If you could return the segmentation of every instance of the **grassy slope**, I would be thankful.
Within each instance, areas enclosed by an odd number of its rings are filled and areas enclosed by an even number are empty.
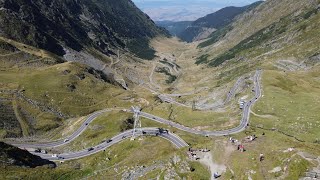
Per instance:
[[[33,100],[41,103],[60,111],[64,114],[75,117],[86,115],[94,111],[107,107],[111,107],[116,104],[121,105],[121,101],[113,105],[113,98],[124,93],[122,90],[114,86],[97,79],[92,75],[86,72],[84,67],[73,63],[66,63],[48,67],[42,68],[35,71],[32,69],[24,69],[16,70],[1,72],[0,71],[2,83],[8,83],[17,84],[20,88],[24,90],[24,95]],[[76,88],[73,92],[67,87],[73,84]],[[83,75],[86,77],[82,80],[79,79],[78,75]],[[27,106],[24,102],[20,102],[20,106]],[[71,72],[67,74],[63,74],[67,70]],[[45,118],[43,115],[43,119],[51,119],[52,117]],[[41,113],[36,116],[42,116]],[[39,124],[39,126],[47,126],[43,125]]]
[[[249,133],[255,134],[259,137],[257,140],[251,143],[244,143],[245,149],[246,147],[246,152],[242,153],[238,151],[234,151],[228,159],[228,163],[231,169],[234,171],[235,175],[233,175],[230,171],[226,173],[226,178],[247,179],[249,172],[253,172],[250,176],[254,179],[274,179],[284,174],[286,175],[281,179],[297,179],[302,176],[307,171],[308,167],[316,165],[310,163],[295,153],[302,151],[314,154],[315,155],[319,155],[318,149],[319,145],[314,144],[310,143],[301,143],[292,138],[286,136],[276,132],[265,131],[256,128],[252,128],[247,131],[249,135]],[[279,166],[283,169],[279,172],[275,173],[268,172]],[[265,155],[265,160],[262,162],[259,161],[259,154],[262,153]],[[294,152],[283,152],[286,150],[293,147],[294,148]],[[243,137],[247,134],[242,133],[238,135],[235,137],[237,138]],[[263,131],[266,135],[262,136]],[[253,118],[253,122],[257,119]]]
[[[25,136],[37,134],[39,135],[52,130],[61,130],[61,126],[66,125],[65,119],[71,117],[78,117],[86,115],[90,113],[107,107],[122,106],[128,107],[128,103],[118,99],[131,94],[117,87],[110,84],[97,77],[97,74],[92,74],[86,66],[73,63],[62,63],[61,59],[50,53],[42,50],[7,39],[1,37],[1,54],[0,58],[1,70],[0,74],[1,86],[1,90],[16,90],[23,91],[23,95],[34,102],[39,103],[41,106],[34,106],[23,99],[19,98],[12,94],[8,94],[12,101],[14,112],[21,125],[22,132]],[[43,107],[50,107],[55,113],[51,113]],[[65,116],[64,118],[58,117],[56,113],[61,113]],[[6,131],[1,131],[2,137],[6,136]],[[0,96],[5,98],[5,93]]]
[[[254,179],[274,179],[283,175],[282,179],[297,179],[317,164],[313,164],[297,155],[298,152],[307,152],[316,156],[320,156],[319,150],[320,146],[318,142],[320,123],[318,119],[319,115],[319,78],[319,67],[315,67],[309,72],[304,71],[294,72],[281,72],[273,70],[266,70],[263,74],[262,84],[263,88],[263,96],[254,107],[252,110],[255,114],[251,114],[250,127],[245,132],[235,135],[236,139],[242,139],[246,136],[252,134],[256,134],[259,138],[251,143],[245,143],[246,153],[234,152],[228,160],[229,167],[234,171],[235,175],[228,171],[225,178],[234,177],[238,179],[246,179],[250,171],[255,173],[249,175]],[[273,173],[268,172],[278,166],[282,168],[281,172]],[[258,159],[260,153],[265,154],[266,160],[261,163]],[[286,153],[282,151],[292,147],[295,148],[293,152]],[[271,128],[276,128],[276,131],[272,131]],[[264,137],[262,133],[266,134]]]
[[[165,103],[159,105],[152,108],[145,109],[145,111],[152,114],[156,114],[161,117],[165,118],[184,125],[190,127],[201,127],[207,130],[213,130],[224,129],[232,127],[237,126],[239,122],[238,120],[240,117],[240,112],[234,109],[228,108],[224,112],[204,111],[194,111],[190,108],[181,107],[176,105],[172,105]]]
[[[131,114],[126,113],[122,112],[110,112],[98,117],[90,124],[88,129],[75,140],[68,145],[67,149],[72,151],[86,149],[95,145],[97,145],[101,143],[101,141],[109,139],[114,136],[120,133],[121,129],[120,130],[121,125],[127,118],[131,117]],[[62,150],[66,148],[67,147],[61,147]]]
[[[320,108],[318,105],[320,101],[319,97],[320,93],[319,70],[319,66],[310,72],[287,73],[272,71],[266,71],[264,74],[265,78],[263,80],[264,96],[254,109],[254,112],[260,115],[271,115],[271,118],[257,118],[256,125],[262,125],[266,128],[276,128],[307,142],[313,142],[320,137],[320,132],[318,131],[320,127],[320,122],[318,118],[320,115]]]

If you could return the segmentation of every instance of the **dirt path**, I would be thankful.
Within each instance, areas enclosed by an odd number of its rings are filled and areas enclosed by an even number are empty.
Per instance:
[[[213,180],[215,179],[213,175],[214,175],[214,173],[222,174],[222,173],[226,171],[226,166],[224,165],[218,164],[213,161],[213,158],[211,153],[209,152],[200,152],[196,154],[200,157],[200,163],[201,163],[208,167],[210,171],[211,175],[211,180]]]
[[[269,118],[270,119],[275,117],[271,115],[259,115],[254,112],[251,110],[251,112],[254,116],[264,118]]]
[[[149,76],[149,81],[151,85],[155,87],[159,90],[163,89],[158,85],[155,83],[154,83],[153,79],[153,75],[155,70],[157,66],[157,62],[154,62],[153,65],[151,72]]]

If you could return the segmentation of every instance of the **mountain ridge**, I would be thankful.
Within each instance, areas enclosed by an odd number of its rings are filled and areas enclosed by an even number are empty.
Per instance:
[[[250,10],[264,2],[262,1],[258,1],[256,2],[246,6],[240,7],[231,6],[223,8],[213,13],[207,15],[198,19],[191,24],[191,25],[178,35],[178,37],[185,41],[190,42],[207,38],[211,33],[208,35],[200,39],[195,39],[198,35],[202,33],[208,29],[218,30],[223,28],[229,24],[233,21],[235,17],[245,12]]]

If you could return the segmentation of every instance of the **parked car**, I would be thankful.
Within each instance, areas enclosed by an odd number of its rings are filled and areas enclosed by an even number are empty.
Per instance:
[[[36,148],[34,152],[39,153],[41,152],[41,149],[38,148],[37,150]]]

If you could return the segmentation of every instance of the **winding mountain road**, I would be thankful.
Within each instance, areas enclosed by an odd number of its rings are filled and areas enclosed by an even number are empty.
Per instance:
[[[250,109],[258,100],[261,96],[261,90],[260,79],[262,72],[261,70],[257,70],[255,74],[253,79],[254,83],[254,88],[255,96],[249,101],[245,103],[243,110],[242,118],[240,122],[240,125],[234,128],[220,131],[202,131],[193,129],[159,117],[153,115],[148,113],[143,112],[139,112],[138,115],[159,123],[166,124],[186,132],[206,136],[221,136],[233,134],[238,133],[244,130],[247,126],[249,122],[250,113]],[[42,153],[30,152],[41,157],[45,159],[52,160],[67,160],[76,159],[91,155],[104,150],[111,146],[120,142],[132,136],[134,130],[128,130],[117,135],[113,137],[108,141],[103,142],[96,146],[86,150],[82,150],[77,152],[67,153],[63,153],[56,156],[51,154],[44,154]],[[89,124],[99,116],[106,112],[123,110],[122,111],[134,113],[132,109],[128,110],[119,108],[115,108],[111,109],[107,109],[95,112],[89,115],[80,127],[71,135],[67,138],[51,142],[45,143],[20,143],[22,144],[14,143],[8,143],[21,148],[48,148],[61,146],[69,143],[74,140],[78,137],[85,131]],[[178,148],[186,147],[189,145],[178,136],[170,132],[160,132],[159,128],[141,128],[136,131],[136,136],[149,135],[158,136],[167,140],[174,144]],[[230,90],[224,103],[229,102],[234,95],[241,81],[239,79],[234,87]]]
[[[241,84],[243,80],[243,77],[240,77],[233,86],[228,93],[226,98],[223,102],[223,103],[213,106],[215,107],[205,108],[197,106],[195,107],[199,110],[212,110],[223,107],[232,100],[233,97],[235,97],[235,94],[237,90]],[[192,107],[191,105],[188,105],[178,102],[174,99],[171,97],[175,97],[182,96],[191,95],[201,91],[206,88],[201,89],[201,87],[198,91],[188,92],[190,93],[178,94],[159,94],[158,97],[164,102],[170,103],[189,108],[193,108]]]
[[[261,75],[262,71],[261,70],[257,70],[254,76],[254,86],[255,96],[249,101],[245,103],[243,110],[242,118],[240,122],[240,125],[234,128],[226,130],[218,131],[201,131],[193,129],[171,121],[153,115],[148,113],[142,112],[140,112],[140,116],[151,120],[159,123],[166,124],[186,132],[200,135],[209,136],[222,136],[226,135],[235,134],[241,132],[246,128],[249,123],[250,111],[250,109],[261,96],[261,86],[259,82]],[[227,101],[229,98],[228,97],[232,97],[232,95],[235,91],[236,89],[234,88],[228,93]]]
[[[44,143],[22,143],[6,142],[12,145],[17,146],[23,148],[49,148],[62,146],[67,144],[74,140],[82,134],[87,128],[90,123],[96,119],[96,118],[104,113],[114,111],[118,111],[123,109],[115,108],[113,109],[106,109],[99,111],[93,113],[89,115],[79,128],[71,135],[63,139],[62,139],[55,141]]]
[[[32,152],[34,154],[41,157],[41,158],[51,160],[64,160],[62,161],[68,160],[77,159],[92,155],[96,153],[100,152],[108,148],[113,145],[119,143],[124,140],[132,137],[133,130],[129,130],[124,132],[123,132],[111,138],[109,141],[105,141],[98,145],[90,148],[91,149],[87,149],[75,152],[69,153],[64,153],[56,155]],[[187,146],[189,145],[176,135],[172,133],[168,132],[169,133],[160,133],[158,128],[142,128],[138,131],[137,131],[135,135],[138,136],[146,135],[147,136],[158,136],[165,139],[169,141],[173,144],[178,148],[182,148]]]
[[[31,153],[39,156],[42,158],[50,160],[67,160],[76,159],[91,155],[106,149],[111,146],[120,142],[125,139],[132,137],[133,129],[126,131],[121,133],[111,138],[112,142],[103,142],[95,147],[91,150],[83,150],[76,152],[59,154],[58,156],[53,156],[53,154],[47,154],[34,152],[33,150],[30,151]],[[116,109],[107,109],[95,112],[89,115],[77,131],[76,131],[70,136],[65,139],[55,141],[46,143],[14,143],[6,142],[23,149],[30,148],[35,148],[33,149],[41,148],[39,149],[45,148],[49,148],[61,146],[66,145],[74,140],[82,134],[86,130],[90,123],[96,119],[99,116],[106,112],[124,110],[120,109],[114,108]],[[164,133],[160,133],[159,128],[141,128],[136,131],[135,136],[158,136],[165,139],[169,141],[173,144],[178,148],[182,148],[188,146],[188,144],[178,136],[170,132]],[[129,109],[125,111],[130,112]]]

